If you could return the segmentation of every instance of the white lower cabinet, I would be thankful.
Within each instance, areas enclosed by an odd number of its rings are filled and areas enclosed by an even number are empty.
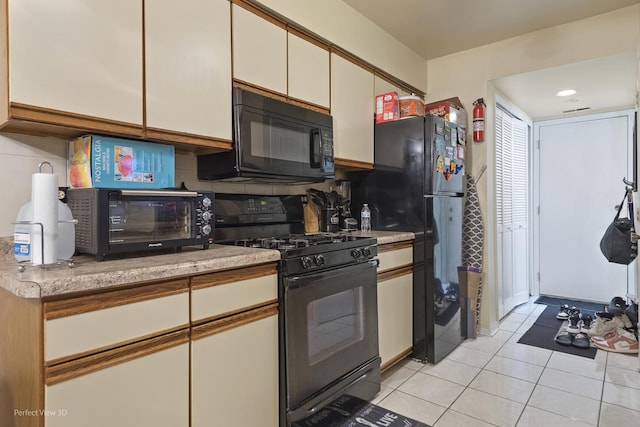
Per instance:
[[[278,427],[278,334],[277,305],[272,305],[201,325],[193,328],[191,348],[191,403],[192,407],[191,420],[191,427],[232,426],[245,426]]]
[[[406,274],[378,282],[379,346],[382,367],[386,368],[385,364],[393,363],[395,358],[405,353],[412,348],[413,335],[412,304],[413,274]]]
[[[378,251],[379,267],[377,280],[379,349],[381,360],[381,367],[383,371],[389,368],[400,361],[411,352],[413,343],[413,253],[412,242],[399,242],[379,246]]]
[[[45,427],[105,427],[122,426],[189,427],[189,342],[185,331],[181,344],[164,348],[166,344],[159,344],[163,349],[150,352],[140,357],[135,356],[136,350],[132,348],[131,353],[134,358],[116,363],[89,373],[78,375],[84,365],[80,362],[70,369],[71,377],[45,386]],[[88,367],[94,364],[90,361],[86,361]]]

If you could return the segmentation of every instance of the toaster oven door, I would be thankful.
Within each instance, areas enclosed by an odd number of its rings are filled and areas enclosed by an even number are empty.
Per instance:
[[[133,192],[110,192],[108,203],[108,238],[109,246],[140,244],[147,246],[174,240],[194,239],[194,219],[196,215],[194,208],[195,204],[193,198],[176,195],[159,196],[159,195],[150,196]]]

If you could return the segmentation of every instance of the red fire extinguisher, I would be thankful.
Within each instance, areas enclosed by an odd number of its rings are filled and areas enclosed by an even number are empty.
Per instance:
[[[474,142],[484,142],[485,125],[484,114],[484,110],[485,106],[483,98],[479,98],[473,102],[474,107],[473,112],[473,138]]]

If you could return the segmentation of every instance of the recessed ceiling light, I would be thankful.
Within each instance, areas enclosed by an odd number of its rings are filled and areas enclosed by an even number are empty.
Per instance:
[[[577,92],[576,90],[572,89],[568,89],[566,90],[558,91],[556,95],[560,97],[570,96],[576,94]]]

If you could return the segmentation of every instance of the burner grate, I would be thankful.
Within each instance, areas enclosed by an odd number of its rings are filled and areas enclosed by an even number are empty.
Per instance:
[[[269,237],[252,238],[235,240],[234,244],[238,246],[272,249],[288,250],[329,244],[353,241],[357,239],[353,234],[347,233],[320,233],[311,235],[299,234],[293,234],[288,236],[278,237],[273,236]]]

